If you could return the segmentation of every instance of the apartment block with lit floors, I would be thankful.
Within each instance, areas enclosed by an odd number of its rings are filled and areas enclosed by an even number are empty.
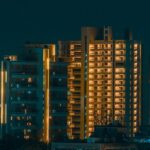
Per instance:
[[[80,112],[82,111],[81,107],[82,107],[81,97],[82,89],[82,78],[81,65],[82,61],[81,50],[81,43],[79,42],[71,42],[70,49],[70,62],[71,62],[68,67],[68,90],[69,88],[68,95],[68,129],[67,134],[68,132],[68,137],[72,139],[77,138],[83,136],[81,132],[85,130],[83,129],[82,131],[82,129],[84,125],[84,121],[82,120],[84,117],[84,113]],[[75,130],[72,130],[73,129]]]
[[[140,41],[136,41],[132,39],[131,33],[125,33],[125,37],[118,39],[113,38],[112,30],[111,27],[98,28],[86,27],[87,28],[82,28],[81,41],[72,41],[68,42],[70,46],[66,51],[70,53],[70,55],[68,58],[69,63],[68,70],[68,112],[69,110],[68,119],[68,134],[69,138],[73,139],[78,138],[82,139],[86,138],[90,136],[94,130],[94,126],[97,125],[102,126],[106,125],[106,126],[114,123],[118,123],[127,128],[130,136],[134,136],[135,133],[138,132],[141,122],[141,68],[142,62],[141,45]],[[60,44],[60,50],[64,51],[63,47],[65,48],[63,41],[62,47]],[[60,54],[64,54],[62,51]]]

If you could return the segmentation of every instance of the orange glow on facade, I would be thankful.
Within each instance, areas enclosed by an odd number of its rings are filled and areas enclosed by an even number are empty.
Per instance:
[[[115,40],[111,39],[112,35],[107,35],[106,40],[94,40],[95,30],[92,28],[87,29],[82,33],[83,39],[81,42],[81,49],[76,49],[78,42],[73,41],[70,45],[70,65],[68,71],[69,76],[68,83],[69,92],[68,101],[69,101],[68,108],[69,112],[68,119],[69,124],[68,129],[68,134],[70,139],[78,138],[82,139],[88,137],[94,130],[94,125],[102,126],[117,122],[128,128],[131,136],[133,136],[138,130],[140,125],[141,99],[141,90],[137,88],[141,86],[141,69],[141,47],[139,42],[135,44],[131,42],[129,43],[125,40]],[[81,68],[73,65],[81,62]],[[74,118],[78,118],[81,122],[76,122]],[[82,116],[83,112],[87,115]],[[130,110],[126,109],[131,106]],[[106,29],[110,30],[108,26]],[[132,113],[136,111],[138,113]],[[79,102],[76,100],[78,98]],[[81,58],[78,56],[82,56]],[[75,87],[79,87],[76,89]],[[130,112],[128,115],[128,111]],[[82,126],[84,123],[84,127]]]
[[[1,63],[1,124],[5,124],[6,123],[5,118],[5,75],[4,66],[2,65],[4,65],[2,61]]]
[[[43,51],[43,82],[44,98],[44,125],[43,140],[45,143],[49,143],[51,140],[51,128],[50,130],[51,124],[51,109],[50,92],[50,62],[54,62],[55,60],[55,45],[50,45],[50,47],[48,48],[44,48]]]

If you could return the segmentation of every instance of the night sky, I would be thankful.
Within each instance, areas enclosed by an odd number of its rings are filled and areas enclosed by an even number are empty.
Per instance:
[[[29,41],[40,42],[44,42],[48,43],[50,42],[54,42],[58,40],[80,39],[80,30],[81,26],[96,26],[111,25],[115,31],[121,32],[124,28],[129,27],[133,30],[134,34],[139,38],[141,38],[145,46],[148,47],[150,31],[150,9],[148,1],[131,0],[131,2],[128,0],[66,0],[0,0],[0,50],[17,49],[19,50],[25,42]],[[145,50],[148,52],[148,49]]]
[[[96,26],[111,25],[116,32],[120,33],[127,27],[131,28],[134,34],[135,39],[141,39],[144,46],[143,47],[144,61],[144,66],[147,66],[148,57],[150,53],[150,46],[149,42],[150,36],[150,4],[149,0],[0,0],[0,52],[8,50],[15,50],[20,51],[23,46],[24,42],[44,42],[46,43],[55,42],[59,40],[76,40],[80,39],[80,28],[83,26]]]
[[[59,40],[80,40],[80,28],[83,26],[97,26],[111,25],[116,32],[120,33],[127,27],[131,28],[134,34],[134,39],[141,39],[143,44],[144,63],[143,67],[148,65],[148,59],[150,52],[149,36],[150,34],[150,5],[148,0],[0,0],[0,52],[10,50],[20,51],[23,46],[25,42],[43,42],[48,43],[53,42],[53,43]],[[145,70],[145,75],[147,72],[147,67]]]

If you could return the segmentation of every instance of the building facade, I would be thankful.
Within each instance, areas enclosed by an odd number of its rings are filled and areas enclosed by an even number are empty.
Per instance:
[[[9,56],[5,57],[3,61],[1,61],[1,136],[2,138],[8,134],[14,136],[18,138],[31,139],[36,139],[44,141],[45,143],[49,143],[51,141],[50,136],[51,131],[50,130],[51,119],[50,102],[50,64],[55,61],[55,45],[51,44],[47,45],[41,44],[37,45],[33,44],[29,44],[23,52],[22,56],[18,60],[13,57],[15,56]]]
[[[62,45],[66,44],[70,46],[67,53],[70,52],[70,56],[68,58],[69,63],[68,70],[68,114],[68,130],[67,132],[70,139],[74,139],[79,138],[83,139],[89,137],[94,130],[94,126],[97,125],[101,126],[108,125],[115,122],[119,122],[119,123],[127,128],[130,136],[134,136],[135,133],[138,132],[141,122],[141,68],[142,70],[141,63],[142,65],[141,43],[132,39],[131,34],[127,33],[124,38],[118,39],[113,38],[112,31],[111,27],[106,27],[98,29],[96,28],[87,28],[82,28],[81,41],[72,41],[62,44]],[[64,51],[63,47],[66,46],[60,46],[60,51]],[[64,55],[64,52],[59,53]]]
[[[51,107],[51,111],[52,121],[50,127],[51,133],[50,135],[53,142],[61,141],[61,142],[66,139],[67,139],[67,69],[68,63],[62,61],[58,59],[58,60],[50,65],[51,66],[50,75],[50,91]]]
[[[39,85],[41,85],[42,81],[39,76],[39,70],[40,68],[36,62],[26,61],[21,61],[8,59],[1,62],[1,123],[3,136],[15,136],[18,138],[22,138],[26,139],[38,137],[40,134],[42,127],[42,114],[43,110],[40,108],[43,103],[42,99],[43,95],[42,90],[41,90]]]
[[[90,27],[84,27],[81,32],[81,39],[78,41],[59,41],[58,58],[57,55],[55,44],[27,44],[24,51],[22,53],[18,58],[14,56],[6,56],[1,62],[1,75],[0,104],[1,136],[8,134],[17,135],[26,139],[34,137],[47,143],[59,140],[66,138],[66,132],[69,139],[87,139],[94,131],[95,126],[107,126],[111,124],[120,124],[128,130],[130,136],[134,136],[139,130],[141,123],[141,105],[142,101],[141,97],[142,77],[142,53],[141,42],[133,39],[130,33],[126,33],[125,37],[117,39],[113,37],[113,33],[111,27],[96,28]]]

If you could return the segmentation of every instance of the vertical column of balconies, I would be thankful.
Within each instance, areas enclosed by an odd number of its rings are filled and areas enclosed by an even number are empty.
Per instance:
[[[96,125],[105,125],[110,123],[111,122],[112,114],[112,53],[111,44],[105,43],[106,44],[102,43],[100,44],[90,44],[89,49],[89,62],[88,71],[89,69],[88,75],[89,89],[88,102],[89,106],[88,111],[88,116],[90,119],[94,119],[94,123],[93,125],[92,122],[93,120],[89,121],[88,120],[90,132],[92,132],[94,128],[94,124]],[[91,124],[91,129],[90,127]]]
[[[80,112],[81,106],[80,107],[81,99],[80,101],[81,97],[81,45],[79,44],[71,44],[70,47],[70,63],[68,67],[68,114],[67,123],[68,127],[67,132],[69,138],[72,139],[80,138],[81,132],[83,132],[85,131],[81,131],[80,127],[81,125],[81,110]]]
[[[102,75],[101,79],[102,83],[102,110],[101,110],[102,112],[101,117],[102,115],[102,120],[101,124],[104,125],[106,125],[112,122],[112,116],[113,112],[112,114],[113,108],[112,109],[113,104],[113,100],[112,102],[113,96],[113,61],[112,56],[113,58],[112,53],[112,44],[110,43],[108,43],[104,42],[106,43],[101,46],[103,46],[102,49],[103,49],[102,52],[102,57],[101,61],[103,62],[102,65],[103,70],[102,71],[101,73]]]
[[[115,57],[114,61],[116,62],[114,62],[115,66],[114,64],[115,69],[114,76],[114,121],[116,121],[122,124],[123,125],[124,125],[125,117],[124,119],[125,115],[125,74],[126,70],[125,65],[126,58],[125,55],[126,57],[125,53],[126,55],[125,44],[122,42],[116,42],[115,45],[115,53],[114,57]]]
[[[131,78],[132,76],[131,81],[131,94],[132,98],[131,96],[132,104],[132,113],[130,114],[132,114],[131,118],[132,116],[131,130],[133,131],[131,131],[134,135],[138,130],[139,125],[140,127],[140,110],[141,104],[140,106],[141,94],[140,90],[141,92],[140,86],[141,88],[141,45],[138,43],[134,43],[132,51],[132,67]]]
[[[88,66],[87,73],[88,73],[87,78],[88,83],[87,84],[87,103],[86,101],[87,105],[87,120],[86,118],[87,126],[87,136],[89,136],[92,134],[90,133],[94,131],[94,115],[96,110],[95,107],[95,101],[97,101],[97,94],[100,94],[97,91],[97,64],[98,66],[97,61],[97,56],[95,55],[97,52],[95,48],[95,45],[94,44],[90,44],[88,48],[88,64],[87,68]]]

